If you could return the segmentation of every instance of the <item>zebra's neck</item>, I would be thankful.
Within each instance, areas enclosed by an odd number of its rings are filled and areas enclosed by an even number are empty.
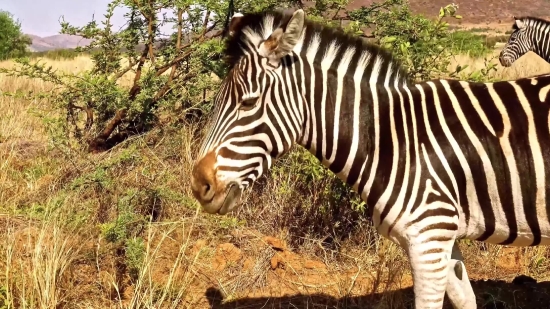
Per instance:
[[[539,40],[535,40],[535,42],[533,45],[532,51],[542,58],[543,59],[548,62],[550,62],[550,29],[549,27],[542,35],[544,36]]]
[[[550,62],[550,22],[541,19],[535,18],[528,18],[524,20],[529,28],[529,37],[532,41],[531,50],[532,51],[548,62]]]

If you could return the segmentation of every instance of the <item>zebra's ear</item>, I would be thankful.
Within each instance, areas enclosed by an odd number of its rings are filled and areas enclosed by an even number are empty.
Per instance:
[[[285,56],[291,53],[291,52],[298,42],[304,28],[305,18],[304,10],[300,9],[294,12],[288,21],[284,23],[273,32],[266,41],[264,41],[260,47],[260,53],[264,56],[270,58],[270,60],[277,63]]]
[[[229,28],[228,31],[229,36],[233,36],[238,29],[239,27],[240,22],[241,22],[244,15],[240,13],[235,13],[232,17],[228,27]]]
[[[515,22],[515,24],[518,29],[522,29],[525,28],[525,22],[522,20],[514,16]]]

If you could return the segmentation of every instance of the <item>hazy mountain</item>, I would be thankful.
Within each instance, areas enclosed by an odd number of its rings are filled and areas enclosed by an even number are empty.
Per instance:
[[[413,12],[422,14],[429,17],[436,17],[440,8],[454,2],[459,5],[458,14],[463,16],[462,23],[469,24],[473,24],[481,26],[491,24],[500,24],[512,26],[513,22],[512,16],[522,16],[529,15],[544,18],[550,16],[550,2],[547,0],[532,0],[528,1],[510,0],[414,0],[409,0],[410,7]],[[368,6],[375,2],[383,2],[378,0],[351,0],[347,9],[355,9],[364,6]],[[448,19],[448,22],[456,23],[456,20]]]
[[[512,16],[517,16],[528,15],[546,18],[550,17],[550,6],[548,0],[531,0],[528,2],[516,0],[454,0],[459,6],[458,14],[462,15],[463,19],[459,21],[450,19],[446,20],[454,24],[458,22],[467,25],[481,27],[488,26],[491,28],[498,27],[511,28],[513,21]],[[74,36],[62,34],[45,37],[40,37],[35,35],[29,34],[32,39],[32,44],[29,48],[33,51],[44,51],[56,49],[70,49],[80,46],[86,46],[92,41],[78,36]],[[453,2],[449,0],[408,0],[413,12],[422,14],[428,17],[434,17],[438,15],[439,8]],[[380,2],[380,0],[350,0],[348,9],[356,9],[362,6],[368,6],[375,2]],[[313,5],[310,1],[302,1],[306,6]]]
[[[30,34],[26,34],[32,39],[32,43],[30,47],[31,51],[35,52],[42,51],[52,50],[57,49],[71,49],[75,48],[79,46],[85,46],[90,44],[91,40],[85,39],[79,36],[77,36],[62,34],[45,37],[41,37]]]

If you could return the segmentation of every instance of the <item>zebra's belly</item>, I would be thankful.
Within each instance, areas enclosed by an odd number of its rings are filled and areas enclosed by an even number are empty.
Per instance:
[[[538,214],[525,215],[524,209],[516,210],[515,220],[510,220],[511,216],[507,216],[504,212],[495,211],[495,216],[494,220],[485,219],[480,216],[473,216],[468,225],[466,238],[476,240],[480,240],[488,243],[497,244],[505,244],[511,246],[530,246],[534,244],[543,245],[550,245],[550,223],[546,214],[540,216],[538,212],[545,211],[546,207],[533,207],[531,211],[536,211]],[[491,224],[494,224],[494,232],[486,239],[480,239],[488,229]],[[481,216],[481,210],[476,213]]]

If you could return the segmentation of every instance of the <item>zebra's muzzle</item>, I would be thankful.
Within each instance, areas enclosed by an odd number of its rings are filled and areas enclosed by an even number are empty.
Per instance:
[[[240,199],[241,194],[241,190],[239,186],[235,183],[231,183],[225,187],[225,190],[216,190],[217,192],[211,189],[208,194],[208,198],[205,198],[205,194],[201,196],[196,190],[193,191],[196,199],[197,199],[204,211],[210,214],[215,214],[224,215],[232,211],[238,203]]]
[[[511,58],[506,56],[500,55],[499,57],[499,61],[502,66],[506,67],[510,67],[512,65],[513,61]]]
[[[196,163],[192,171],[191,180],[191,187],[193,195],[200,204],[204,211],[211,214],[217,214],[224,215],[231,211],[237,203],[240,198],[241,190],[238,184],[234,182],[228,182],[219,181],[216,176],[215,165],[215,157],[214,153],[209,153],[202,159]]]

